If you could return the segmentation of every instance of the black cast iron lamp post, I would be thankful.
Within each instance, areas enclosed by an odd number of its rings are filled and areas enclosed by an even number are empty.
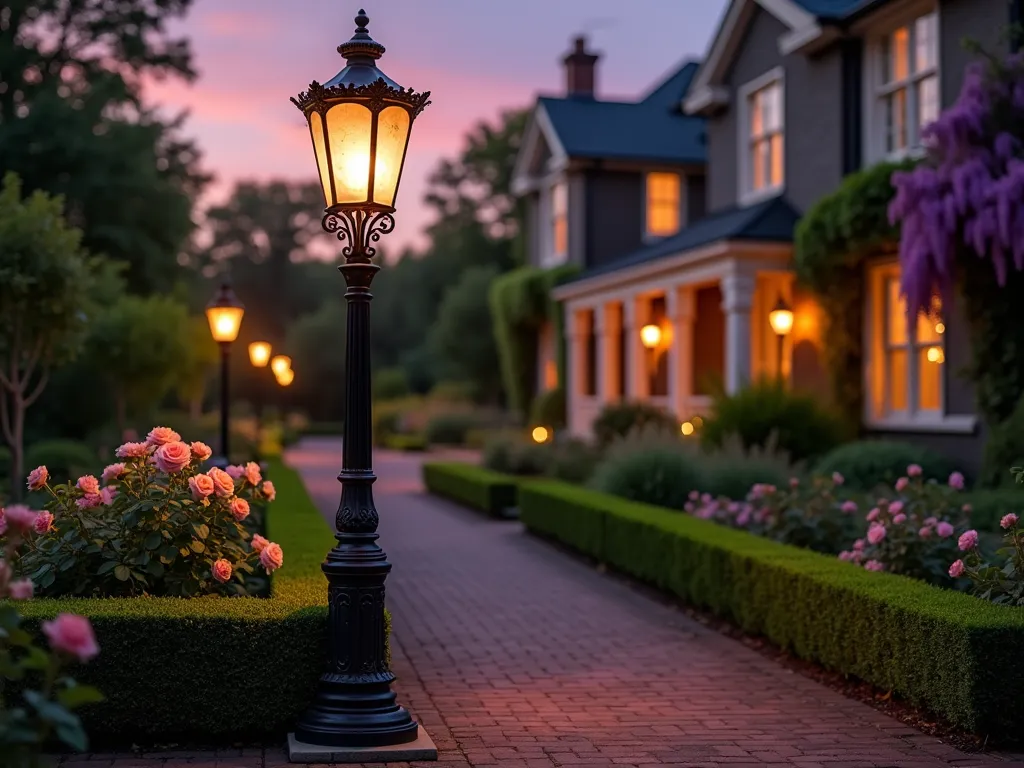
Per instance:
[[[269,362],[272,348],[270,343],[263,341],[255,341],[248,345],[249,358],[252,365],[258,370],[266,368]],[[263,412],[264,384],[262,377],[258,375],[256,383],[256,399],[255,408],[257,445],[261,445]]]
[[[224,467],[229,464],[229,410],[230,402],[229,369],[230,347],[237,338],[244,313],[244,307],[232,290],[230,283],[226,281],[221,284],[213,299],[207,306],[205,311],[213,339],[220,345],[221,355],[221,390],[220,437],[219,456],[215,457],[211,463],[215,466]]]
[[[777,338],[777,375],[781,381],[783,377],[784,343],[785,337],[792,331],[794,323],[794,312],[781,295],[776,304],[769,314],[769,323]]]
[[[326,205],[322,225],[343,243],[341,267],[347,288],[346,374],[341,498],[336,518],[336,544],[321,567],[327,577],[329,605],[327,663],[313,702],[297,723],[294,739],[307,745],[347,747],[380,747],[407,744],[417,739],[418,725],[397,702],[391,687],[394,677],[387,664],[384,608],[385,580],[392,567],[377,542],[378,515],[373,498],[370,347],[370,284],[379,267],[371,261],[381,235],[393,231],[395,202],[412,123],[428,103],[429,93],[418,94],[395,83],[375,65],[386,49],[367,33],[368,16],[360,9],[353,38],[337,47],[347,65],[324,85],[315,81],[293,101],[306,117]]]

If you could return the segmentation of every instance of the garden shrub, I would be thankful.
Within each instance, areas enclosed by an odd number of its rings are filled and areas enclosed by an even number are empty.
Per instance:
[[[598,447],[602,449],[609,447],[615,441],[626,437],[638,430],[649,429],[675,433],[680,428],[675,418],[660,408],[645,402],[619,402],[605,405],[593,423],[592,430]]]
[[[556,442],[552,444],[548,463],[544,472],[549,477],[573,483],[585,483],[592,477],[600,457],[595,447],[583,440],[576,438],[556,438]]]
[[[720,496],[735,500],[744,499],[753,486],[761,484],[782,487],[797,473],[797,468],[792,466],[787,455],[777,449],[774,436],[765,445],[746,448],[737,434],[726,438],[721,447],[708,452],[701,458],[702,474],[701,490],[716,498]]]
[[[646,447],[612,450],[595,469],[590,485],[597,490],[627,499],[681,511],[686,503],[690,493],[701,486],[701,478],[699,466],[693,453],[664,442],[656,442]]]
[[[835,447],[842,438],[842,426],[836,417],[829,412],[812,396],[792,392],[781,381],[765,379],[747,386],[733,394],[719,393],[714,396],[711,415],[706,418],[701,433],[702,443],[712,449],[721,447],[729,436],[737,435],[745,448],[763,447],[773,443],[793,460],[798,462],[819,456]]]
[[[74,477],[95,472],[102,464],[96,452],[85,443],[67,439],[53,439],[36,442],[29,447],[26,452],[25,467],[29,470],[44,464],[54,476],[67,477]]]
[[[531,407],[530,426],[541,426],[557,430],[562,428],[566,425],[567,413],[566,393],[562,387],[541,392],[534,399]]]
[[[407,375],[403,368],[387,368],[376,372],[373,379],[373,397],[375,401],[381,402],[404,398],[410,394],[410,390]]]
[[[970,512],[969,516],[972,527],[982,531],[992,532],[1000,531],[999,523],[1005,515],[1012,513],[1024,516],[1024,490],[1016,487],[1005,487],[1007,488],[975,490],[964,495],[964,500],[969,506]]]
[[[523,481],[519,500],[522,519],[529,531],[551,537],[631,576],[668,591],[692,605],[709,610],[801,657],[893,692],[961,727],[986,736],[1015,738],[1024,724],[1024,714],[1018,704],[1024,694],[1024,677],[1019,668],[1019,649],[1024,643],[1024,612],[906,578],[854,568],[834,558],[781,544],[707,521],[548,480]]]
[[[460,446],[465,444],[468,432],[478,425],[480,421],[478,417],[470,412],[457,412],[452,412],[439,414],[430,419],[426,426],[426,440],[433,445],[441,445]]]
[[[384,442],[384,446],[391,450],[407,452],[422,452],[427,450],[429,446],[425,437],[420,434],[393,434],[385,437]]]
[[[424,484],[429,492],[461,503],[495,517],[505,517],[517,504],[517,486],[514,478],[480,467],[455,462],[447,463],[425,463],[422,468]]]
[[[820,458],[815,467],[817,473],[827,475],[837,472],[844,477],[846,486],[852,490],[871,491],[880,485],[892,486],[900,477],[904,476],[909,465],[920,465],[925,480],[932,479],[944,482],[955,469],[951,462],[940,454],[925,448],[904,442],[885,440],[865,440],[845,443]]]
[[[501,473],[520,476],[543,475],[548,465],[552,451],[549,444],[538,444],[520,434],[505,434],[493,436],[485,445],[481,462],[485,468]]]
[[[985,443],[980,481],[981,485],[991,488],[1009,487],[1013,485],[1013,476],[1008,468],[1024,465],[1024,396],[1022,396],[1009,416],[991,430]]]

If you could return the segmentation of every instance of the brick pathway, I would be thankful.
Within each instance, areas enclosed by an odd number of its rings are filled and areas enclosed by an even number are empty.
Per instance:
[[[382,544],[396,567],[389,583],[388,604],[394,616],[393,654],[399,696],[429,732],[440,750],[440,762],[414,764],[442,768],[544,768],[581,766],[795,766],[931,768],[937,766],[1024,766],[1008,757],[965,754],[797,674],[530,537],[514,522],[496,522],[420,494],[417,458],[389,454],[378,461]],[[337,443],[310,440],[291,454],[319,505],[332,517],[337,503]],[[281,751],[240,752],[127,760],[98,755],[112,768],[197,765],[272,768],[285,760]]]

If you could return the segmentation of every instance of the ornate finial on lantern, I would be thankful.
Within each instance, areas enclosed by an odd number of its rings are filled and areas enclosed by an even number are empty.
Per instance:
[[[338,46],[337,51],[351,64],[364,64],[380,58],[385,51],[384,46],[373,40],[368,31],[369,18],[364,10],[360,9],[354,20],[357,26],[353,36],[349,41]]]

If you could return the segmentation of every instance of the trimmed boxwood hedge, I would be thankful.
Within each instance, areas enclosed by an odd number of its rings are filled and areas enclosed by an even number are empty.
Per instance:
[[[832,558],[777,543],[687,515],[632,502],[554,481],[526,481],[519,486],[520,517],[529,530],[555,539],[587,555],[733,621],[749,633],[763,636],[794,654],[893,691],[967,729],[996,738],[1016,737],[1024,723],[1024,712],[1018,705],[1024,694],[1024,677],[1018,660],[1024,644],[1024,610],[994,605],[963,593],[943,590],[904,577],[867,572]]]
[[[329,527],[313,503],[296,471],[272,460],[268,472],[277,489],[277,500],[268,508],[267,537],[283,546],[286,565],[273,576],[271,598],[225,598],[41,599],[19,604],[30,630],[38,628],[38,622],[65,611],[87,615],[92,621],[102,653],[94,661],[72,669],[77,680],[99,687],[107,701],[80,710],[93,743],[119,744],[187,741],[219,743],[284,735],[308,704],[323,665],[326,637],[326,582],[319,565],[334,542]]]
[[[424,484],[431,493],[454,500],[495,517],[505,517],[517,504],[517,486],[514,478],[481,467],[455,462],[433,462],[424,464],[422,468]]]

